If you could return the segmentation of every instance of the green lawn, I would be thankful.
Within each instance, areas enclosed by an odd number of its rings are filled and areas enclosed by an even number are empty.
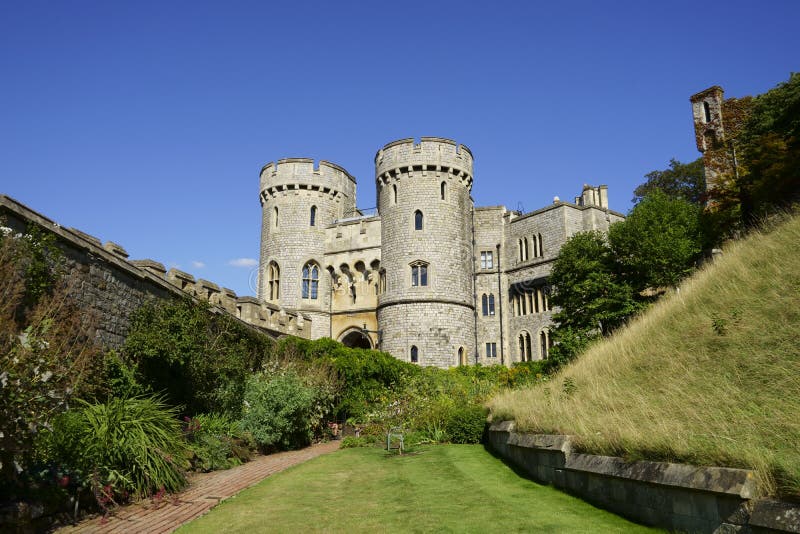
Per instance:
[[[260,532],[448,532],[623,532],[653,532],[556,490],[522,478],[480,446],[450,445],[418,448],[415,452],[400,457],[377,448],[346,449],[322,456],[273,476],[221,504],[208,514],[182,527],[179,533]]]

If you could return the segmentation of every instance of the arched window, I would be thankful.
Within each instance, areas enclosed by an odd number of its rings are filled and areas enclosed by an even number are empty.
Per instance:
[[[531,344],[531,337],[530,333],[526,333],[525,335],[526,351],[525,356],[526,354],[526,361],[531,361],[532,359]]]
[[[273,211],[274,226],[277,227],[278,227],[279,216],[279,212],[278,207],[275,207]]]
[[[308,263],[303,267],[302,274],[302,298],[316,300],[318,297],[319,275],[319,267],[314,263]]]
[[[528,260],[529,254],[528,242],[527,238],[523,238],[523,261],[524,261]]]
[[[538,253],[537,257],[543,257],[543,244],[541,232],[537,234],[538,240],[537,238],[538,249]]]
[[[482,296],[482,315],[486,317],[489,313],[488,304],[488,297],[485,293]]]
[[[445,200],[446,198],[446,182],[442,181],[440,185],[440,196],[441,200]]]
[[[705,123],[707,123],[711,122],[711,114],[710,107],[708,102],[703,102],[704,115]]]
[[[530,333],[523,331],[518,335],[518,341],[520,356],[520,361],[532,361],[531,344],[531,337]]]
[[[317,206],[312,206],[310,210],[310,226],[315,226],[317,210]]]
[[[522,239],[519,239],[518,242],[518,253],[519,261],[523,261],[523,252]]]
[[[542,330],[540,333],[540,351],[542,359],[546,359],[549,354],[549,350],[552,346],[552,342],[550,338],[548,330]]]
[[[393,204],[396,204],[397,202],[397,188],[396,184],[393,184],[392,187],[392,200]]]
[[[416,210],[414,214],[414,226],[415,230],[422,230],[423,228],[423,215],[421,211],[420,210]]]
[[[464,366],[467,365],[467,360],[464,347],[460,347],[458,351],[458,361],[460,366]]]
[[[495,315],[495,299],[493,294],[490,294],[488,298],[488,315],[493,316]]]
[[[411,267],[411,286],[428,286],[428,264],[422,261],[416,261],[410,265]]]
[[[268,269],[268,299],[272,301],[277,301],[280,297],[280,269],[276,262],[270,262]]]
[[[418,352],[418,348],[414,345],[412,345],[410,351],[410,361],[413,363],[418,363],[419,359]]]

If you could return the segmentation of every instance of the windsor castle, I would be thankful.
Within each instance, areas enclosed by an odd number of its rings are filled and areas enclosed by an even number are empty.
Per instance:
[[[547,276],[562,244],[575,232],[606,229],[624,216],[608,209],[607,186],[586,186],[573,202],[560,201],[526,214],[502,206],[476,207],[470,194],[473,182],[473,155],[467,147],[443,138],[423,137],[419,143],[409,138],[386,144],[375,156],[377,213],[365,213],[356,208],[356,180],[345,169],[330,162],[296,158],[266,164],[259,175],[262,219],[258,296],[268,306],[286,311],[310,324],[307,334],[310,338],[331,337],[349,346],[380,349],[406,361],[442,367],[470,364],[502,364],[546,358],[551,344],[549,333],[552,311],[548,298]]]

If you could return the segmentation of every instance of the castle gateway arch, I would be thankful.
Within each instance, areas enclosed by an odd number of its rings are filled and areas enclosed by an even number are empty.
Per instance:
[[[355,327],[351,327],[340,334],[338,341],[348,347],[352,348],[373,349],[374,347],[372,341],[367,333],[363,332],[363,330]]]

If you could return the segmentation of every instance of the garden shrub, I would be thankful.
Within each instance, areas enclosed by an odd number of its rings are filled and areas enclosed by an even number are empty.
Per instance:
[[[125,358],[137,365],[143,383],[149,384],[152,391],[165,394],[171,404],[185,406],[187,414],[208,413],[227,413],[235,417],[240,416],[246,378],[252,373],[258,370],[271,353],[274,342],[267,336],[227,315],[211,313],[207,304],[194,302],[187,298],[173,301],[150,302],[141,307],[134,315],[130,332],[126,340],[123,351]]]
[[[177,417],[178,409],[167,405],[161,397],[135,397],[126,399],[114,398],[105,403],[95,404],[80,402],[80,408],[67,412],[60,417],[51,433],[50,439],[51,455],[64,466],[64,470],[78,479],[78,484],[92,489],[103,509],[111,501],[123,500],[128,496],[141,497],[160,491],[175,492],[185,485],[184,468],[188,465],[186,459],[187,449]]]
[[[240,422],[236,421],[225,415],[211,414],[200,414],[192,418],[185,417],[184,434],[191,452],[190,459],[193,470],[210,471],[230,468],[250,459],[255,442],[252,436],[243,430]]]
[[[487,413],[486,408],[476,405],[468,405],[456,408],[451,413],[446,425],[446,430],[452,443],[464,444],[481,443],[486,423]]]
[[[301,447],[309,444],[313,435],[311,419],[315,395],[312,389],[304,384],[298,375],[290,370],[276,373],[254,375],[247,380],[244,397],[244,409],[242,424],[244,430],[250,432],[259,446],[264,450],[287,449]]]
[[[375,446],[376,442],[376,438],[369,436],[345,436],[341,441],[340,448],[344,449],[346,448],[369,447]]]
[[[55,278],[58,256],[51,239],[45,239],[37,232],[14,234],[8,228],[0,227],[0,345],[0,495],[16,494],[29,470],[37,434],[52,425],[54,419],[66,410],[71,397],[94,395],[99,382],[99,350],[95,347],[91,321],[84,320],[70,295],[70,288],[74,281],[69,278]]]

